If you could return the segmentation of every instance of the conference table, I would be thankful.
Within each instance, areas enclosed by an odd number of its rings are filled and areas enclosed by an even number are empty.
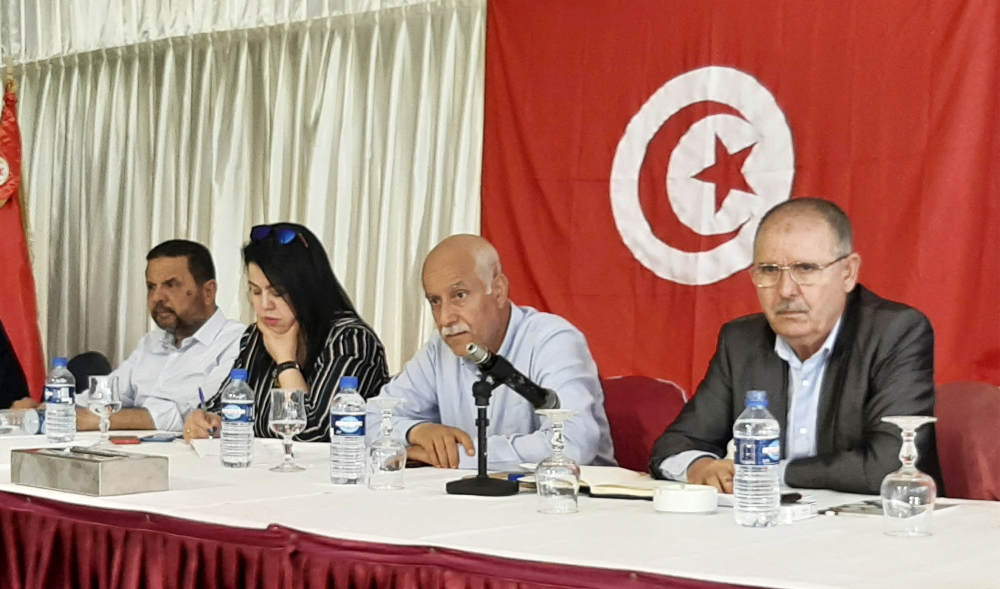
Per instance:
[[[994,568],[1000,555],[1000,503],[955,500],[959,505],[935,513],[931,537],[902,538],[883,535],[879,516],[819,516],[767,529],[737,527],[729,507],[701,515],[655,512],[650,501],[580,497],[578,514],[538,514],[533,493],[494,498],[447,495],[444,484],[470,472],[427,468],[407,469],[403,491],[378,491],[329,484],[327,444],[295,444],[295,457],[307,470],[295,473],[270,472],[282,455],[279,440],[255,440],[255,461],[249,469],[226,469],[219,464],[217,441],[207,441],[195,448],[181,441],[117,447],[127,451],[169,457],[169,491],[96,497],[10,484],[10,450],[47,445],[43,436],[0,436],[0,587],[308,587],[345,586],[384,587],[719,587],[742,586],[805,588],[853,587],[1000,587]],[[821,508],[868,497],[826,491],[808,491]],[[96,433],[79,433],[77,446],[94,440]]]

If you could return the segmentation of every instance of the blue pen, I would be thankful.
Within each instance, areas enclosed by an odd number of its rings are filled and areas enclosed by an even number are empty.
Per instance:
[[[203,412],[207,412],[206,405],[205,397],[202,388],[198,386],[198,391],[200,402],[200,408]],[[212,436],[215,434],[215,427],[213,427],[208,430],[209,435]]]

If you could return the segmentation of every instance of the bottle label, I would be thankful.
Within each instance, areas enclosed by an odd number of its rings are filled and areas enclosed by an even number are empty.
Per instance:
[[[71,384],[46,384],[44,391],[44,399],[47,404],[64,404],[71,405],[75,403],[75,386]]]
[[[365,434],[365,420],[364,415],[331,414],[331,430],[335,436],[358,436],[363,437]]]
[[[735,459],[735,464],[753,466],[760,466],[777,465],[780,461],[780,440],[776,438],[760,440],[737,438],[734,441],[736,446]]]
[[[254,420],[254,405],[249,403],[243,404],[230,403],[223,406],[221,410],[221,414],[225,422],[237,422],[252,423]]]

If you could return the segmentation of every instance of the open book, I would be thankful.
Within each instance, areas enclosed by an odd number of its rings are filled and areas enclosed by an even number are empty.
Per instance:
[[[682,483],[654,479],[648,474],[634,471],[620,467],[606,466],[581,466],[580,485],[580,492],[588,494],[592,497],[607,498],[641,499],[652,500],[655,488],[665,486],[676,486]],[[521,483],[534,483],[534,474],[519,479]],[[521,464],[525,469],[534,470],[534,464]]]

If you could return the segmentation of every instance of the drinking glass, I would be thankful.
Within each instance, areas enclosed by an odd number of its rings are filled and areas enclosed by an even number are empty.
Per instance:
[[[295,472],[305,470],[304,468],[296,464],[292,451],[292,437],[305,429],[307,419],[304,401],[305,392],[301,390],[279,389],[271,389],[270,394],[269,427],[276,434],[282,437],[284,449],[284,458],[282,463],[271,468],[270,471],[283,472]]]
[[[121,409],[122,403],[118,389],[116,377],[103,375],[101,376],[89,376],[89,381],[87,401],[87,407],[100,418],[99,428],[100,432],[100,439],[91,446],[95,447],[109,445],[110,416]]]
[[[918,457],[918,452],[915,442],[916,430],[922,425],[935,422],[937,418],[928,416],[891,416],[882,418],[882,421],[894,424],[901,429],[902,443],[899,456],[902,465],[900,469],[887,475],[881,485],[881,494],[884,517],[884,530],[887,535],[896,536],[930,536],[930,526],[936,495],[936,485],[933,479],[916,468],[915,463]]]
[[[537,465],[535,477],[539,501],[537,510],[542,513],[573,513],[577,511],[577,498],[579,487],[580,468],[573,460],[564,454],[565,439],[563,430],[565,422],[577,412],[575,410],[561,409],[537,409],[536,414],[549,419],[552,425],[552,438],[553,454]]]
[[[381,438],[372,443],[368,451],[367,472],[367,483],[369,488],[375,490],[398,490],[404,487],[403,477],[407,458],[406,446],[401,442],[391,438],[393,428],[392,415],[395,408],[404,401],[403,399],[383,397],[369,399],[368,403],[379,410],[381,414]]]

